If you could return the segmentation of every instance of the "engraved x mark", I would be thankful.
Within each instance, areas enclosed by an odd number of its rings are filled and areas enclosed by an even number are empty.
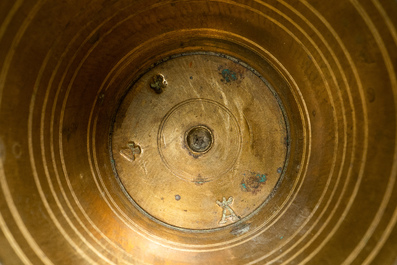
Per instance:
[[[141,154],[141,148],[133,142],[130,142],[127,144],[128,148],[122,149],[120,150],[120,154],[126,159],[131,162],[135,160],[136,156],[137,155]]]

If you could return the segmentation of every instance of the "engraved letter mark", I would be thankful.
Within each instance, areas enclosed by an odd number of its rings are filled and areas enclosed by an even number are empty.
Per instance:
[[[222,202],[218,201],[216,202],[222,209],[223,207],[222,218],[219,222],[219,224],[224,224],[227,222],[226,219],[230,219],[232,221],[236,221],[240,219],[234,212],[230,206],[231,205],[233,201],[233,197],[229,197],[229,198],[227,201],[225,197],[224,196]],[[227,210],[229,213],[229,215],[226,215]]]

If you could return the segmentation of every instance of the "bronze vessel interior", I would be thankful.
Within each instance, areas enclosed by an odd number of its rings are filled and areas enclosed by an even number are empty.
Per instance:
[[[331,1],[235,0],[193,1],[121,0],[61,1],[1,0],[0,5],[0,264],[331,264],[397,264],[397,77],[397,2],[393,0],[341,0]]]

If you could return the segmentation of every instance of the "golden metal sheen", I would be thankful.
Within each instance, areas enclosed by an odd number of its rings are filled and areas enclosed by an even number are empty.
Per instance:
[[[187,54],[165,61],[152,69],[133,84],[117,112],[111,142],[115,171],[132,202],[153,217],[169,225],[181,228],[194,229],[211,229],[218,228],[222,213],[216,202],[223,197],[230,196],[234,198],[233,208],[239,216],[232,221],[246,218],[263,204],[278,182],[281,174],[277,169],[284,168],[287,155],[288,132],[281,105],[271,88],[254,72],[238,63],[219,54]],[[148,85],[154,72],[161,72],[168,84],[167,89],[160,94],[154,93]],[[132,141],[139,145],[142,152],[137,159],[126,159],[122,151],[126,143]],[[202,141],[201,145],[196,146],[194,141]],[[176,194],[181,199],[175,200]]]
[[[2,0],[0,4],[0,264],[295,264],[366,264],[396,265],[397,258],[397,2],[393,0],[286,1],[282,0],[157,1],[153,0],[84,1]]]

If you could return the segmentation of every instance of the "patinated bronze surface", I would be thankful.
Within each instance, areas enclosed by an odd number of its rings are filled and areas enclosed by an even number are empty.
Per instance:
[[[0,6],[0,264],[333,264],[397,264],[397,111],[397,2],[392,0],[284,1],[157,1],[153,0],[87,1],[59,1],[1,0]]]
[[[283,113],[283,107],[270,84],[265,82],[250,69],[241,65],[236,59],[222,58],[222,54],[195,53],[172,58],[153,68],[132,85],[117,112],[111,135],[112,156],[115,172],[133,204],[145,211],[148,215],[176,228],[197,229],[218,229],[222,214],[216,202],[224,197],[232,196],[234,201],[232,206],[238,221],[243,222],[262,205],[274,189],[279,180],[287,160],[288,142],[287,122]],[[125,159],[123,148],[130,140],[139,145],[142,152],[131,164],[131,159]],[[154,93],[149,85],[158,71],[167,81],[167,88],[160,94]],[[175,199],[176,195],[180,196],[180,200]],[[221,223],[225,225],[233,222]]]

